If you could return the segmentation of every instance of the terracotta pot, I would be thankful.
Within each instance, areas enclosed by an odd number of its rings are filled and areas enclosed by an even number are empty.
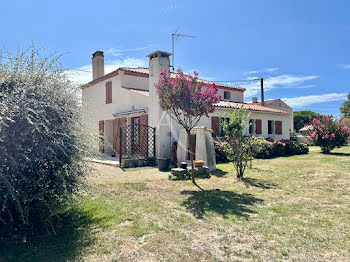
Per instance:
[[[205,162],[194,162],[194,166],[197,167],[203,167],[204,163]]]

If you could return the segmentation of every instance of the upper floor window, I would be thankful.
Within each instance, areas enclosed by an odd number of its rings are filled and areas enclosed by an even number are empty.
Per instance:
[[[229,91],[224,91],[224,99],[229,99],[227,100],[231,99],[231,92]]]
[[[108,82],[106,82],[106,104],[112,103],[112,82],[110,81]]]

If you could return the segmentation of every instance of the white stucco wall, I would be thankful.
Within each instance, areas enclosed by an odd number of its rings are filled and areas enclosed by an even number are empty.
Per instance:
[[[132,75],[123,74],[123,72],[121,72],[122,77],[121,78],[121,85],[122,87],[139,89],[148,90],[149,88],[149,81],[148,77],[140,77]]]
[[[219,86],[218,90],[217,95],[219,98],[221,95],[221,100],[236,102],[244,102],[244,92],[234,91],[236,90],[231,90],[221,89]],[[231,94],[231,98],[229,99],[224,99],[224,91],[229,91]]]
[[[280,140],[283,139],[290,139],[291,121],[290,122],[291,115],[286,115],[270,113],[258,112],[254,111],[250,111],[251,115],[251,119],[258,119],[262,120],[262,134],[256,136],[261,136],[265,138],[269,137]],[[229,110],[224,108],[219,108],[213,113],[209,114],[210,117],[208,119],[206,116],[202,117],[197,126],[204,126],[211,129],[212,127],[212,121],[211,117],[214,116],[220,117],[218,116],[222,116],[225,112],[229,114]],[[282,134],[280,135],[272,134],[268,134],[268,120],[278,121],[282,121]],[[173,120],[171,124],[172,126],[172,142],[177,141],[182,127],[180,126]],[[245,133],[248,134],[248,129]]]
[[[272,108],[282,110],[288,112],[289,112],[292,117],[290,118],[290,122],[291,130],[294,130],[294,123],[293,112],[293,108],[292,108],[285,103],[284,101],[280,100],[276,100],[276,101],[266,104],[266,106]]]
[[[101,120],[113,120],[114,118],[112,114],[118,112],[131,110],[133,106],[136,109],[143,108],[147,111],[149,107],[149,97],[136,93],[124,88],[122,88],[121,83],[133,81],[130,78],[138,79],[139,77],[120,74],[106,80],[102,81],[92,86],[83,89],[82,94],[84,111],[83,118],[84,123],[94,132],[98,133],[98,122]],[[105,86],[107,81],[112,81],[112,103],[106,105],[106,93]],[[136,82],[140,84],[135,86],[137,87],[129,86],[126,87],[138,88],[141,86],[145,87],[143,81]],[[148,78],[144,78],[147,82],[148,82]],[[124,77],[128,78],[126,82]]]

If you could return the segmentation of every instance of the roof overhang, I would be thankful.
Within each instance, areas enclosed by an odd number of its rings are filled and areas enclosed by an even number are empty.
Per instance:
[[[147,112],[146,109],[142,108],[138,109],[134,109],[126,111],[122,111],[118,112],[112,114],[114,118],[115,117],[127,115],[132,115],[136,114],[145,113]]]

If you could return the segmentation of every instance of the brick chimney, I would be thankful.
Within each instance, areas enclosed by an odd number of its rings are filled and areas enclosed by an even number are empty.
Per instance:
[[[92,74],[93,80],[97,79],[103,76],[104,76],[104,52],[100,51],[96,51],[92,56]]]
[[[257,97],[253,97],[252,99],[252,103],[258,103],[258,98]]]

